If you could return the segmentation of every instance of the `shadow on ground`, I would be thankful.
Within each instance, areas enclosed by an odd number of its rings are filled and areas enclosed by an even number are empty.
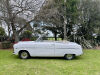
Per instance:
[[[57,59],[55,60],[65,60],[64,57],[31,57],[28,59],[36,59],[45,60],[43,59],[51,60],[52,59],[53,60]],[[74,60],[82,60],[81,56],[78,56],[73,59]],[[13,58],[14,59],[20,59],[18,56],[14,55]]]

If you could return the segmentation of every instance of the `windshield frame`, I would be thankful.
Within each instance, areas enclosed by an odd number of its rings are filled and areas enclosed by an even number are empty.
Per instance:
[[[36,41],[36,42],[40,42],[43,41],[43,37],[47,35],[44,34],[40,36],[39,36]]]

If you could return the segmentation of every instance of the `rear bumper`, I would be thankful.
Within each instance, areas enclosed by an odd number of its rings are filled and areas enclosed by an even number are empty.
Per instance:
[[[76,54],[76,56],[80,56],[84,54],[83,51],[80,53]]]

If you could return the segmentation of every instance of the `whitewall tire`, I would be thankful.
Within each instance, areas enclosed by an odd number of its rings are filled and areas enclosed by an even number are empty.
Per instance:
[[[28,59],[30,56],[28,52],[26,51],[23,51],[19,52],[19,58],[24,59]]]
[[[75,58],[75,55],[73,54],[67,54],[63,57],[67,60],[71,60]]]

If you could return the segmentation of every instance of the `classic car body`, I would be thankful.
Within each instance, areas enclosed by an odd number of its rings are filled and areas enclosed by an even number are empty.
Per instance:
[[[19,57],[25,59],[29,57],[27,56],[36,57],[64,57],[66,54],[68,56],[69,54],[69,57],[72,56],[71,58],[67,58],[66,56],[66,59],[73,59],[74,56],[78,56],[83,54],[82,47],[79,45],[73,42],[63,41],[54,41],[50,42],[46,41],[39,41],[40,39],[39,37],[38,41],[33,41],[19,42],[13,46],[14,48],[14,53],[15,55],[19,55]]]

